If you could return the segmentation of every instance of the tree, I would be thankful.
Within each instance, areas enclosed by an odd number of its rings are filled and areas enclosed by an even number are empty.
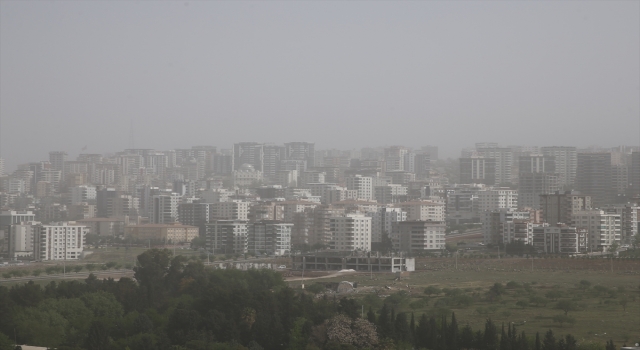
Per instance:
[[[32,271],[32,276],[36,277],[40,275],[42,272],[42,270],[38,269],[36,269]]]
[[[164,285],[163,281],[169,270],[171,259],[171,252],[167,249],[162,250],[156,249],[152,249],[146,251],[137,257],[138,266],[134,267],[134,277],[139,282],[142,289],[144,290],[147,301],[151,306],[158,306],[164,294]]]
[[[395,333],[397,341],[403,343],[411,341],[411,334],[409,324],[407,318],[407,313],[399,313],[396,318],[395,323]]]
[[[85,346],[89,350],[105,350],[109,348],[109,336],[108,329],[102,321],[93,321],[89,329]]]
[[[581,280],[578,285],[578,289],[579,288],[584,291],[585,291],[590,288],[591,284],[591,282],[587,280]]]
[[[611,338],[608,342],[607,340],[606,349],[607,350],[617,350],[615,345],[612,339]]]
[[[554,301],[555,301],[563,296],[563,294],[561,291],[557,290],[551,290],[545,294],[546,297]]]
[[[529,306],[529,302],[525,300],[520,300],[516,302],[516,306],[518,306],[522,308],[523,309],[528,306]]]
[[[576,321],[575,318],[569,316],[565,314],[561,314],[553,316],[553,321],[554,323],[558,323],[562,326],[564,323],[575,324]]]
[[[628,298],[625,296],[624,296],[618,301],[621,306],[622,306],[624,311],[626,311],[626,307],[628,303]]]
[[[565,315],[567,315],[569,311],[577,311],[578,309],[576,303],[570,300],[561,300],[556,304],[554,308],[557,309],[564,311]]]
[[[544,338],[542,342],[542,350],[557,350],[557,346],[555,337],[552,330],[548,330],[546,333]]]
[[[83,270],[84,267],[81,265],[75,265],[73,269],[74,271],[74,272],[78,273]]]
[[[424,293],[425,294],[430,297],[433,294],[439,294],[442,292],[441,289],[438,288],[434,286],[429,286],[425,288]]]
[[[497,350],[499,346],[499,339],[496,326],[491,320],[492,319],[487,319],[485,324],[485,328],[483,340],[483,350]]]

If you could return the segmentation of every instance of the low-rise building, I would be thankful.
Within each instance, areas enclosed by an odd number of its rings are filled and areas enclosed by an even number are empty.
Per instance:
[[[533,228],[533,246],[537,251],[547,253],[573,254],[586,252],[588,245],[588,234],[586,229],[563,225],[551,226],[546,226],[540,225]]]
[[[195,238],[199,236],[199,231],[198,227],[194,226],[183,225],[179,223],[173,224],[151,224],[133,225],[125,227],[126,237],[130,237],[135,240],[141,240],[139,241],[150,240],[161,241],[174,244],[191,242]]]

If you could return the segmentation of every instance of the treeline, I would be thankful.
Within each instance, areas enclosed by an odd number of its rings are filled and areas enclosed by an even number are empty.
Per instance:
[[[556,336],[550,331],[542,336],[529,337],[512,326],[498,326],[488,319],[484,330],[473,330],[467,325],[459,327],[454,314],[448,318],[422,315],[416,320],[413,314],[399,313],[385,305],[375,313],[371,308],[363,318],[361,306],[356,300],[347,298],[340,299],[327,297],[315,298],[312,294],[293,290],[285,284],[280,274],[267,270],[207,270],[200,261],[189,261],[183,256],[172,257],[170,251],[153,249],[139,255],[134,279],[127,278],[98,280],[93,274],[84,281],[70,281],[52,282],[44,287],[31,282],[10,287],[0,287],[0,350],[13,348],[13,339],[22,344],[52,347],[62,350],[86,349],[91,350],[127,349],[131,350],[290,349],[402,349],[421,348],[437,350],[471,349],[488,350],[546,350],[599,349],[605,346],[586,347],[570,335]]]

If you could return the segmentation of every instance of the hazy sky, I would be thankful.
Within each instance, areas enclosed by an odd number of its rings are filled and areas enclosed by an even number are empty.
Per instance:
[[[585,1],[321,2],[255,2],[1,1],[0,6],[0,102],[2,155],[11,168],[20,162],[48,159],[49,150],[65,150],[74,156],[86,145],[89,153],[118,151],[130,147],[130,123],[133,118],[136,148],[168,149],[207,144],[225,148],[242,141],[275,142],[303,141],[316,142],[316,148],[353,148],[399,144],[409,146],[438,145],[445,155],[458,155],[459,149],[481,142],[498,142],[504,145],[637,145],[640,137],[640,4],[636,1]]]

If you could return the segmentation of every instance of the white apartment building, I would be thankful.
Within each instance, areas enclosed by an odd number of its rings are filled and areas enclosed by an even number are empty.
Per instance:
[[[210,211],[209,216],[212,220],[214,219],[227,220],[248,220],[249,207],[251,203],[237,200],[224,202],[212,203],[209,205]]]
[[[372,243],[377,243],[382,241],[382,234],[386,232],[389,235],[391,235],[392,229],[392,225],[396,222],[407,221],[407,213],[400,208],[386,207],[382,207],[375,211],[368,211],[365,215],[372,218]]]
[[[620,214],[612,213],[608,213],[602,210],[586,210],[582,211],[577,211],[573,213],[573,222],[576,227],[581,228],[586,228],[588,232],[589,251],[606,251],[614,242],[621,243],[621,237],[622,222]]]
[[[431,201],[413,201],[411,202],[402,202],[395,205],[407,213],[407,221],[445,221],[445,204]]]
[[[71,196],[71,204],[76,205],[87,202],[96,200],[97,193],[96,191],[96,187],[94,186],[80,185],[82,186],[76,186],[71,188],[70,192]]]
[[[248,252],[248,242],[247,235],[248,225],[247,221],[239,220],[216,220],[211,223],[205,225],[206,229],[206,243],[207,251],[217,254],[221,253],[226,254],[243,254]]]
[[[431,250],[441,250],[445,248],[445,234],[446,224],[443,222],[421,221],[405,221],[401,222],[394,222],[391,237],[395,251],[396,250],[409,253],[414,253]]]
[[[346,183],[347,189],[352,190],[357,190],[358,199],[363,200],[373,200],[373,194],[372,177],[365,177],[360,175],[356,175],[352,176],[346,178]]]
[[[477,191],[478,198],[477,203],[477,212],[481,212],[518,207],[518,191],[505,188],[488,188]]]
[[[283,205],[284,209],[284,222],[293,222],[295,214],[298,213],[304,212],[306,208],[312,209],[321,204],[317,203],[306,201],[286,201],[277,203]]]
[[[248,227],[248,251],[257,255],[265,253],[269,255],[277,255],[282,256],[291,252],[291,235],[294,224],[288,223],[281,223],[270,221],[263,221],[250,224]]]
[[[86,226],[77,225],[73,222],[64,222],[48,225],[36,225],[34,228],[35,247],[34,252],[34,258],[41,261],[48,260],[75,260],[80,258],[84,249],[85,237],[87,230]]]
[[[343,251],[371,251],[371,218],[360,214],[348,214],[344,217],[330,217],[330,224],[331,240],[329,244],[332,250]]]
[[[308,185],[306,184],[313,184],[311,183],[317,184],[324,183],[326,174],[325,172],[315,171],[305,171],[300,174],[300,186],[305,187]]]
[[[153,196],[150,215],[150,223],[161,224],[166,224],[178,221],[178,206],[180,203],[181,198],[179,194],[175,193],[165,194]]]

